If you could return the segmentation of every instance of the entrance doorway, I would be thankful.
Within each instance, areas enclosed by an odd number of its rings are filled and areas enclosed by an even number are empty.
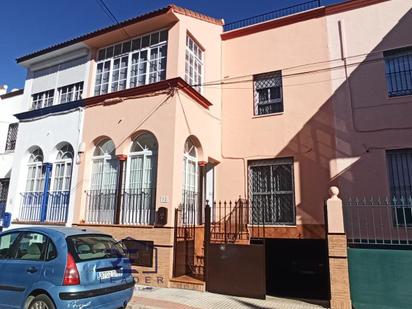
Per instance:
[[[319,300],[329,300],[329,284],[327,252],[326,240],[279,239],[266,239],[266,283],[267,295],[282,297]]]

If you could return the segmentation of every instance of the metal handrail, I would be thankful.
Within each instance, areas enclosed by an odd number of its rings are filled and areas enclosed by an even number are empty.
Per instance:
[[[322,5],[320,0],[313,0],[291,6],[283,8],[269,12],[261,14],[255,16],[240,20],[225,24],[224,29],[225,32],[245,27],[256,24],[275,19],[302,12],[313,9],[318,8]]]

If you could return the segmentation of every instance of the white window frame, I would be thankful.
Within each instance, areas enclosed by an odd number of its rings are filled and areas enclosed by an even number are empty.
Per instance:
[[[58,104],[62,104],[71,102],[79,100],[82,98],[83,88],[83,82],[79,82],[77,83],[76,83],[64,86],[58,88]],[[70,97],[69,95],[67,101],[63,102],[62,101],[62,96],[65,94],[69,94],[70,92]],[[68,92],[63,93],[64,89],[65,91],[67,88]]]
[[[186,39],[185,67],[185,81],[189,84],[200,93],[204,92],[202,86],[204,78],[204,61],[203,63],[204,55],[204,50],[190,34],[187,34]],[[193,65],[190,64],[190,56],[193,60]],[[189,47],[192,42],[193,50]],[[200,72],[198,69],[196,68],[200,68]],[[198,53],[195,52],[197,49]],[[189,68],[192,67],[192,70]]]
[[[190,209],[186,209],[182,215],[186,216],[188,213],[190,217],[185,217],[183,218],[184,224],[198,224],[198,197],[199,187],[198,189],[199,181],[199,172],[197,152],[196,146],[188,140],[187,140],[185,144],[185,148],[183,156],[183,168],[182,191],[182,202],[186,207],[190,206],[190,202],[191,196],[187,197],[187,194],[193,195],[194,200],[192,201],[194,208],[194,213],[190,213]],[[195,156],[191,155],[192,150],[195,152]],[[191,145],[189,149],[185,149],[187,145]],[[192,216],[194,216],[194,222],[192,222]],[[193,172],[192,174],[191,167],[193,167]]]
[[[118,161],[116,157],[109,154],[106,154],[101,156],[94,156],[92,159],[92,170],[91,187],[90,185],[91,191],[112,191],[114,192],[117,188],[117,180],[119,169],[119,165]],[[100,160],[102,163],[101,180],[100,178],[99,184],[94,184],[93,179],[97,174],[94,169],[95,163],[99,162]],[[110,166],[110,162],[116,162],[116,174],[115,178],[114,183],[110,182],[106,183],[107,178],[114,172],[107,167]]]
[[[30,155],[30,159],[27,165],[27,174],[26,181],[25,192],[30,193],[40,193],[44,191],[45,174],[43,170],[43,162],[44,158],[40,148],[36,148]],[[34,177],[32,177],[30,171],[34,169]],[[36,151],[40,151],[41,153],[37,155],[33,155]],[[41,155],[41,160],[37,161],[35,160]],[[34,159],[30,162],[32,158]]]
[[[56,159],[53,163],[51,182],[51,190],[49,191],[56,192],[65,192],[70,191],[71,180],[73,169],[73,161],[74,153],[75,152],[71,151],[72,158],[64,158]],[[57,166],[61,166],[59,167],[63,170],[63,174],[57,175]],[[59,180],[61,180],[61,188],[56,188],[57,182]],[[62,150],[66,145],[59,150],[59,154]],[[69,165],[71,166],[69,171]],[[72,147],[71,150],[73,150]]]
[[[120,90],[112,90],[113,80],[113,68],[115,60],[127,57],[126,82],[125,90],[126,89],[161,81],[166,79],[167,57],[168,36],[165,40],[161,41],[160,40],[161,33],[169,31],[166,29],[159,29],[161,30],[154,31],[135,38],[131,40],[120,42],[110,46],[105,47],[99,50],[97,54],[107,53],[107,50],[113,48],[113,55],[110,57],[103,57],[103,59],[98,59],[96,63],[96,70],[94,88],[94,96],[101,95]],[[145,83],[131,86],[131,72],[133,55],[140,53],[146,51],[147,51],[147,59],[145,64],[146,68],[145,73]],[[104,69],[104,63],[110,61],[109,78],[107,92],[102,92],[102,83],[97,83],[97,68],[101,63]],[[151,50],[158,49],[157,55],[160,55],[160,51],[164,46],[165,52],[164,56],[156,58],[158,69],[154,72],[156,75],[156,80],[151,82],[150,79],[150,74]],[[130,43],[130,49],[117,55],[114,55],[114,47],[120,45],[122,46],[126,43]],[[159,42],[150,45],[151,36],[158,33]],[[149,45],[145,47],[142,47],[142,38],[149,36]],[[138,40],[139,46],[137,49],[133,50],[133,42]],[[159,69],[159,65],[161,68],[162,59],[165,59],[164,64],[164,68]],[[140,64],[139,60],[138,64]]]
[[[55,94],[55,89],[52,89],[41,92],[32,94],[31,98],[32,98],[31,110],[41,109],[42,108],[51,106],[55,104],[56,97]],[[47,104],[51,97],[51,104]],[[52,96],[50,96],[50,93],[52,93]],[[35,101],[35,97],[39,97],[36,99]]]
[[[155,183],[156,179],[156,173],[157,167],[155,166],[157,162],[157,151],[146,149],[138,152],[133,152],[129,153],[128,158],[126,182],[126,190],[149,189],[154,189],[156,185]],[[139,158],[142,157],[142,172],[140,176],[140,183],[131,181],[132,173],[132,160]],[[150,156],[153,164],[149,172],[146,167],[147,161]],[[151,185],[148,185],[147,179],[151,179],[150,180]],[[132,185],[139,183],[141,187]]]
[[[92,191],[111,191],[115,192],[117,188],[118,175],[119,171],[119,162],[115,155],[106,152],[101,155],[93,155],[92,160],[91,176],[90,189]],[[106,183],[107,177],[114,173],[111,167],[111,162],[114,162],[116,168],[115,173],[115,177],[114,182],[108,181],[110,182]],[[101,173],[101,178],[98,184],[93,182],[95,178],[98,173]],[[97,162],[101,162],[101,171],[96,171],[95,168]],[[95,150],[104,142],[110,141],[112,143],[114,142],[112,140],[105,140],[96,145]],[[114,179],[109,178],[110,181]]]

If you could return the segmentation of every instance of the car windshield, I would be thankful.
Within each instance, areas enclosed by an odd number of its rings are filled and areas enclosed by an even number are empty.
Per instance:
[[[76,235],[67,237],[67,242],[69,251],[77,263],[78,262],[87,261],[92,260],[114,258],[125,257],[125,252],[120,243],[116,242],[112,237],[105,235],[95,235]]]

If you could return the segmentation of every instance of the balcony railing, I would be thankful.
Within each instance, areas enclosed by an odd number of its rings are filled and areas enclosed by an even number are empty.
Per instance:
[[[46,195],[42,192],[25,192],[21,194],[22,196],[19,221],[32,222],[64,223],[67,221],[67,215],[70,195],[70,191],[58,191],[54,192],[48,192]]]
[[[153,225],[155,221],[155,188],[150,188],[146,189],[127,189],[120,194],[121,200],[119,224],[132,225]],[[86,204],[86,222],[94,224],[115,224],[115,211],[117,203],[117,194],[116,190],[92,190],[86,192],[87,199]]]
[[[92,190],[86,192],[86,222],[94,224],[114,224],[114,219],[116,203],[116,190]]]
[[[130,189],[125,191],[122,196],[121,219],[121,224],[138,225],[153,225],[155,220],[155,189],[151,188],[147,189]]]
[[[321,6],[320,0],[316,0],[312,1],[309,1],[280,9],[241,20],[225,24],[224,27],[224,31],[229,31],[249,26],[260,23],[279,18],[294,14],[313,9],[317,8]]]
[[[344,214],[345,229],[349,245],[353,246],[360,245],[400,246],[412,246],[412,196],[406,197],[394,198],[367,198],[359,199],[359,198],[344,200],[343,210]]]

